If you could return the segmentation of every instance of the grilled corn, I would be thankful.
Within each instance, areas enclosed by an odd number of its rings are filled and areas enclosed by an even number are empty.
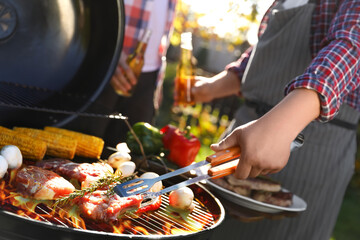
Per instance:
[[[39,129],[19,127],[14,127],[14,131],[22,133],[30,137],[44,141],[47,145],[46,155],[62,158],[69,159],[74,159],[77,144],[77,140],[64,135],[43,130]]]
[[[30,137],[26,135],[19,132],[14,131],[10,129],[0,126],[0,148],[1,148],[7,145],[13,145],[17,146],[20,150],[22,154],[25,159],[30,159],[39,161],[43,159],[45,155],[47,148],[47,144],[43,141],[36,139]]]
[[[76,150],[75,155],[88,158],[94,158],[99,159],[102,153],[104,145],[104,141],[101,138],[94,136],[78,132],[60,128],[47,126],[43,129],[46,131],[61,134],[68,136],[77,140],[77,146]]]

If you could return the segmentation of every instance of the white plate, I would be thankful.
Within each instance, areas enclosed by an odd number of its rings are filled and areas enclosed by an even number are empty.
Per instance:
[[[262,212],[269,213],[275,213],[283,211],[298,212],[305,211],[307,207],[306,202],[302,199],[294,194],[293,193],[292,205],[288,207],[283,207],[275,205],[265,203],[257,201],[251,198],[246,197],[226,189],[214,183],[210,181],[206,181],[206,184],[210,186],[213,190],[226,199],[234,203],[250,209]],[[287,191],[286,189],[282,189],[283,191]]]

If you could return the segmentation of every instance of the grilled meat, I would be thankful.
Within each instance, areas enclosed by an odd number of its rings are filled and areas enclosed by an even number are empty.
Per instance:
[[[277,192],[281,190],[281,184],[267,177],[260,177],[245,179],[246,180],[238,179],[233,175],[229,175],[228,177],[227,175],[227,180],[231,185],[236,186],[246,187],[251,189],[252,190],[260,190],[272,192]]]
[[[118,217],[125,213],[126,211],[139,208],[142,201],[143,200],[141,195],[136,195],[128,197],[120,197],[116,194],[108,196],[105,191],[98,190],[92,193],[87,194],[79,199],[77,203],[83,216],[97,221],[105,222],[114,221],[118,219]]]
[[[247,186],[236,186],[232,185],[224,178],[220,178],[216,179],[212,179],[211,181],[220,186],[226,189],[234,192],[244,196],[250,197],[251,193],[251,188]]]
[[[34,166],[29,166],[23,168],[17,172],[16,179],[17,187],[17,191],[26,197],[27,197],[39,200],[52,200],[63,197],[71,193],[75,190],[74,186],[64,178],[53,172]]]
[[[293,194],[289,192],[282,192],[284,191],[274,192],[256,191],[253,195],[253,199],[254,199],[258,201],[275,205],[284,207],[288,207],[292,204],[292,200]]]
[[[44,169],[50,170],[55,172],[62,176],[63,176],[69,179],[75,179],[82,183],[82,188],[88,186],[107,173],[113,173],[113,168],[109,165],[105,163],[101,163],[97,162],[91,164],[89,163],[76,163],[69,160],[61,159],[55,158],[57,159],[44,160],[35,164]]]
[[[260,177],[245,179],[246,180],[237,179],[232,175],[226,176],[228,177],[217,179],[212,179],[211,181],[220,186],[226,189],[247,197],[251,198],[258,201],[271,204],[284,207],[288,207],[292,205],[292,200],[293,194],[289,192],[285,192],[281,190],[281,184],[267,177],[262,176]]]

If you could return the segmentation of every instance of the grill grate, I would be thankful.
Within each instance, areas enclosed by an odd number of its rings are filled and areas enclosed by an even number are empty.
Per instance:
[[[43,204],[37,205],[34,211],[29,214],[22,212],[21,216],[31,219],[36,219],[51,225],[59,225],[68,228],[76,228],[84,230],[92,230],[110,233],[116,233],[113,228],[121,228],[125,225],[132,227],[126,227],[120,234],[135,235],[166,235],[171,234],[170,229],[180,230],[191,233],[212,228],[216,222],[214,217],[207,208],[197,201],[194,201],[195,207],[191,213],[186,215],[186,220],[169,209],[169,200],[167,195],[163,195],[161,205],[158,210],[153,211],[139,215],[131,212],[125,214],[117,224],[113,226],[110,224],[101,224],[86,220],[85,221],[85,227],[77,225],[75,221],[81,222],[81,219],[72,219],[68,217],[61,217],[53,214],[53,209]],[[57,212],[64,210],[57,205]],[[170,226],[167,230],[164,226]]]

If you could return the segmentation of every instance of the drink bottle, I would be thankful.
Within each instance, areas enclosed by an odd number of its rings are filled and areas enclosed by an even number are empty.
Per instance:
[[[184,106],[188,105],[192,105],[195,103],[193,97],[191,93],[191,89],[194,85],[195,81],[195,68],[192,61],[192,52],[193,48],[192,43],[192,36],[191,32],[186,32],[181,34],[181,47],[180,58],[179,63],[177,67],[176,76],[174,82],[175,82],[174,97],[174,105],[176,106],[180,105]]]
[[[144,31],[144,32],[133,53],[129,55],[126,61],[126,62],[130,68],[131,68],[134,73],[135,77],[138,79],[141,73],[143,65],[144,65],[144,57],[147,46],[151,35],[151,31],[148,29]],[[131,96],[134,90],[135,86],[133,86],[133,87],[130,91],[125,93],[121,91],[117,91],[118,94],[122,96],[129,97]]]

